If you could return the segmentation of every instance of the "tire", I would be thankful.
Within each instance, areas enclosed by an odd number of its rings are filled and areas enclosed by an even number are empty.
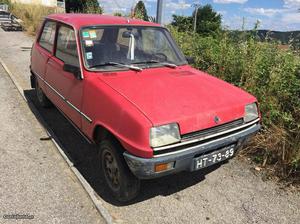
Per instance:
[[[122,147],[118,142],[111,140],[103,140],[100,144],[100,154],[101,170],[105,179],[107,186],[112,194],[118,201],[123,202],[127,202],[133,199],[138,195],[140,187],[140,180],[133,175],[129,169],[123,156],[121,152],[124,151]]]
[[[38,79],[34,79],[36,80],[35,84],[35,89],[37,98],[40,105],[45,108],[48,108],[52,106],[52,103],[51,102],[44,93],[40,86],[39,85],[38,81],[37,80]]]

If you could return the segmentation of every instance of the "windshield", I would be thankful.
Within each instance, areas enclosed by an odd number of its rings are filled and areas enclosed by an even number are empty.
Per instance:
[[[187,64],[185,58],[174,42],[169,33],[166,29],[159,27],[126,26],[125,26],[107,26],[103,27],[89,27],[81,30],[81,39],[86,67],[90,69],[103,70],[118,70],[131,69],[127,65],[146,68],[157,66],[178,65]]]

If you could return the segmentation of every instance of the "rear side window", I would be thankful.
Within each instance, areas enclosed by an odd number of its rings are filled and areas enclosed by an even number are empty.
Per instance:
[[[44,48],[50,52],[52,52],[52,51],[54,44],[55,37],[56,23],[51,21],[47,21],[44,26],[39,42],[40,45]]]
[[[55,56],[64,62],[64,63],[72,65],[79,67],[79,61],[77,52],[77,48],[75,34],[74,30],[72,28],[65,26],[60,26],[58,32],[56,50]]]

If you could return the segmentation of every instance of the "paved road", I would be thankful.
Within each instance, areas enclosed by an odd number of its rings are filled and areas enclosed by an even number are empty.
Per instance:
[[[41,141],[40,137],[46,137],[43,131],[25,102],[23,100],[8,76],[0,64],[0,115],[1,119],[0,138],[0,223],[15,223],[17,220],[7,220],[2,216],[15,214],[22,215],[31,215],[35,218],[32,220],[21,220],[25,223],[58,223],[104,223],[103,220],[96,210],[79,183],[62,158],[57,153],[50,141]]]
[[[206,172],[184,173],[160,179],[143,182],[141,195],[133,202],[129,204],[119,204],[108,194],[98,169],[97,148],[88,145],[56,109],[43,109],[38,106],[33,91],[29,89],[28,80],[28,65],[29,51],[22,51],[22,47],[27,47],[31,45],[32,39],[21,33],[0,33],[0,56],[9,66],[25,91],[25,96],[36,105],[39,112],[64,146],[65,151],[82,174],[98,194],[99,198],[117,223],[123,223],[247,223],[299,223],[300,217],[300,192],[293,193],[282,190],[272,182],[265,182],[251,171],[251,167],[237,159],[233,159],[218,169],[212,168]],[[56,167],[58,173],[61,167]],[[10,58],[6,54],[10,52]],[[43,142],[39,144],[47,144]]]

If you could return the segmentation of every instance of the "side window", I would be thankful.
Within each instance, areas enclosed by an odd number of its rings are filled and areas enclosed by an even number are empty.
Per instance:
[[[60,26],[58,32],[56,50],[55,56],[67,64],[73,65],[79,67],[79,61],[75,36],[75,33],[73,29],[65,26]]]
[[[50,52],[52,52],[52,51],[54,44],[55,37],[56,23],[51,21],[47,21],[44,26],[41,36],[39,40],[39,44],[44,48]]]

